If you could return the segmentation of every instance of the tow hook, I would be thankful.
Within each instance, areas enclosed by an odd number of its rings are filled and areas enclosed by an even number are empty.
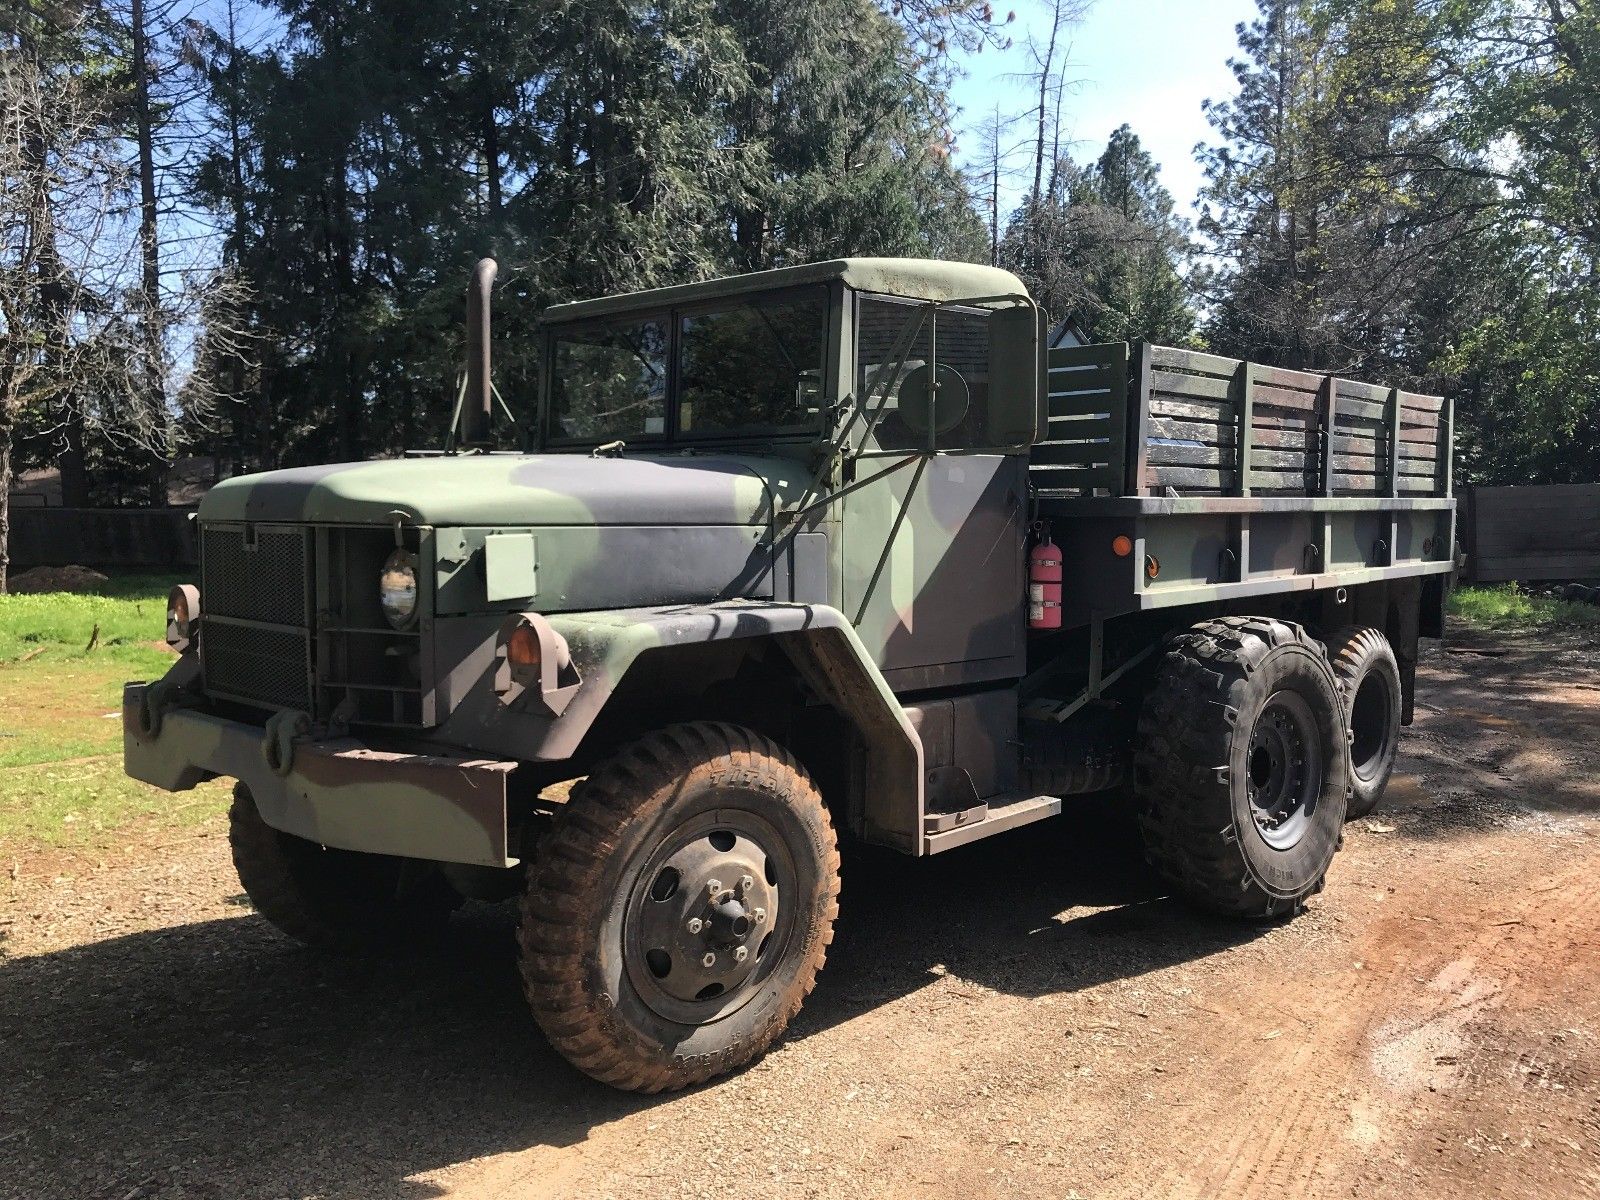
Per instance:
[[[305,712],[290,710],[277,713],[266,724],[262,747],[262,754],[268,768],[280,777],[286,777],[292,769],[297,740],[308,736],[311,730],[311,720]]]

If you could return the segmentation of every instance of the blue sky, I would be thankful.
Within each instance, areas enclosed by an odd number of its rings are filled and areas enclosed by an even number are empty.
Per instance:
[[[1203,99],[1229,96],[1234,82],[1225,62],[1238,50],[1234,26],[1256,14],[1255,0],[1097,0],[1084,21],[1070,32],[1068,78],[1080,81],[1062,104],[1063,139],[1077,160],[1096,158],[1112,130],[1126,121],[1161,165],[1163,181],[1186,212],[1203,180],[1192,153],[1194,145],[1212,134],[1200,107]],[[1012,49],[1001,54],[989,49],[963,59],[966,75],[953,89],[953,101],[962,110],[957,119],[958,149],[964,161],[979,149],[974,127],[997,103],[1007,114],[1021,111],[1032,104],[1026,83],[1007,81],[1006,75],[1030,69],[1023,43],[1030,28],[1043,32],[1047,6],[1035,0],[996,0],[996,10],[1016,9]]]

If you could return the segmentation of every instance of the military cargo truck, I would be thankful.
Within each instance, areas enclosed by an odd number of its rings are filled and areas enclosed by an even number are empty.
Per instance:
[[[339,951],[408,945],[436,933],[463,897],[520,898],[521,969],[533,1015],[563,1055],[601,1081],[644,1092],[683,1087],[752,1061],[780,1034],[813,987],[837,915],[841,840],[933,856],[1058,815],[1080,794],[1119,787],[1140,821],[1151,861],[1175,891],[1214,911],[1251,919],[1291,916],[1322,886],[1347,816],[1378,803],[1412,708],[1418,637],[1440,635],[1454,552],[1450,405],[1433,396],[1155,345],[1047,348],[1039,309],[1015,276],[989,266],[855,258],[563,305],[544,315],[542,388],[524,450],[493,449],[503,403],[490,380],[486,259],[469,293],[469,357],[450,443],[429,456],[268,472],[221,483],[200,505],[200,581],[172,593],[167,638],[181,654],[166,678],[125,689],[125,765],[132,776],[175,791],[221,775],[237,781],[230,825],[234,862],[258,911],[294,938]]]

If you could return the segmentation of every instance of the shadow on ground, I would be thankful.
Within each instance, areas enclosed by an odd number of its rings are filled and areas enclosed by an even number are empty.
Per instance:
[[[483,908],[458,917],[448,948],[424,959],[354,962],[322,958],[283,940],[253,915],[115,938],[37,957],[0,960],[0,1018],[8,1075],[0,1108],[0,1193],[37,1198],[328,1196],[432,1196],[437,1190],[408,1177],[488,1154],[581,1142],[592,1128],[660,1100],[614,1093],[576,1073],[554,1054],[528,1016],[515,979],[509,912]],[[1136,832],[1110,805],[1090,805],[1082,818],[1052,822],[922,863],[861,848],[847,860],[844,906],[830,966],[790,1038],[809,1036],[930,984],[936,966],[998,990],[1026,995],[1066,992],[1205,956],[1255,935],[1251,928],[1203,919],[1164,899],[1139,857]]]
[[[509,912],[481,908],[457,918],[448,948],[428,958],[371,962],[334,961],[299,949],[250,915],[127,936],[31,958],[0,959],[0,1195],[143,1200],[153,1197],[425,1197],[439,1190],[411,1177],[490,1154],[580,1143],[596,1128],[662,1100],[614,1093],[576,1073],[554,1054],[529,1018],[516,984]],[[843,913],[828,970],[789,1038],[809,1037],[930,985],[938,968],[1004,993],[1026,996],[1066,993],[1203,958],[1256,937],[1261,928],[1207,919],[1166,898],[1141,859],[1136,830],[1112,801],[1085,801],[1071,815],[923,862],[854,846],[846,861]],[[1466,656],[1428,682],[1422,697],[1440,716],[1493,707],[1491,715],[1520,721],[1518,696],[1549,681],[1550,664]],[[1425,839],[1460,832],[1447,809],[1406,809],[1399,836]],[[1545,712],[1540,724],[1593,732],[1593,707],[1576,704]],[[1558,792],[1543,801],[1559,811],[1593,806],[1590,795]],[[1452,724],[1435,718],[1434,735],[1456,736]]]

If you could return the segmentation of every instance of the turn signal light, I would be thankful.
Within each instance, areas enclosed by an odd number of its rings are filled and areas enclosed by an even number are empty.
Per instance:
[[[541,615],[533,613],[512,613],[503,621],[496,642],[496,663],[493,680],[496,696],[507,706],[530,706],[552,716],[560,716],[581,683],[566,640]]]
[[[541,664],[543,655],[539,636],[529,624],[519,624],[511,630],[506,642],[506,659],[509,664],[520,667],[536,668]]]

